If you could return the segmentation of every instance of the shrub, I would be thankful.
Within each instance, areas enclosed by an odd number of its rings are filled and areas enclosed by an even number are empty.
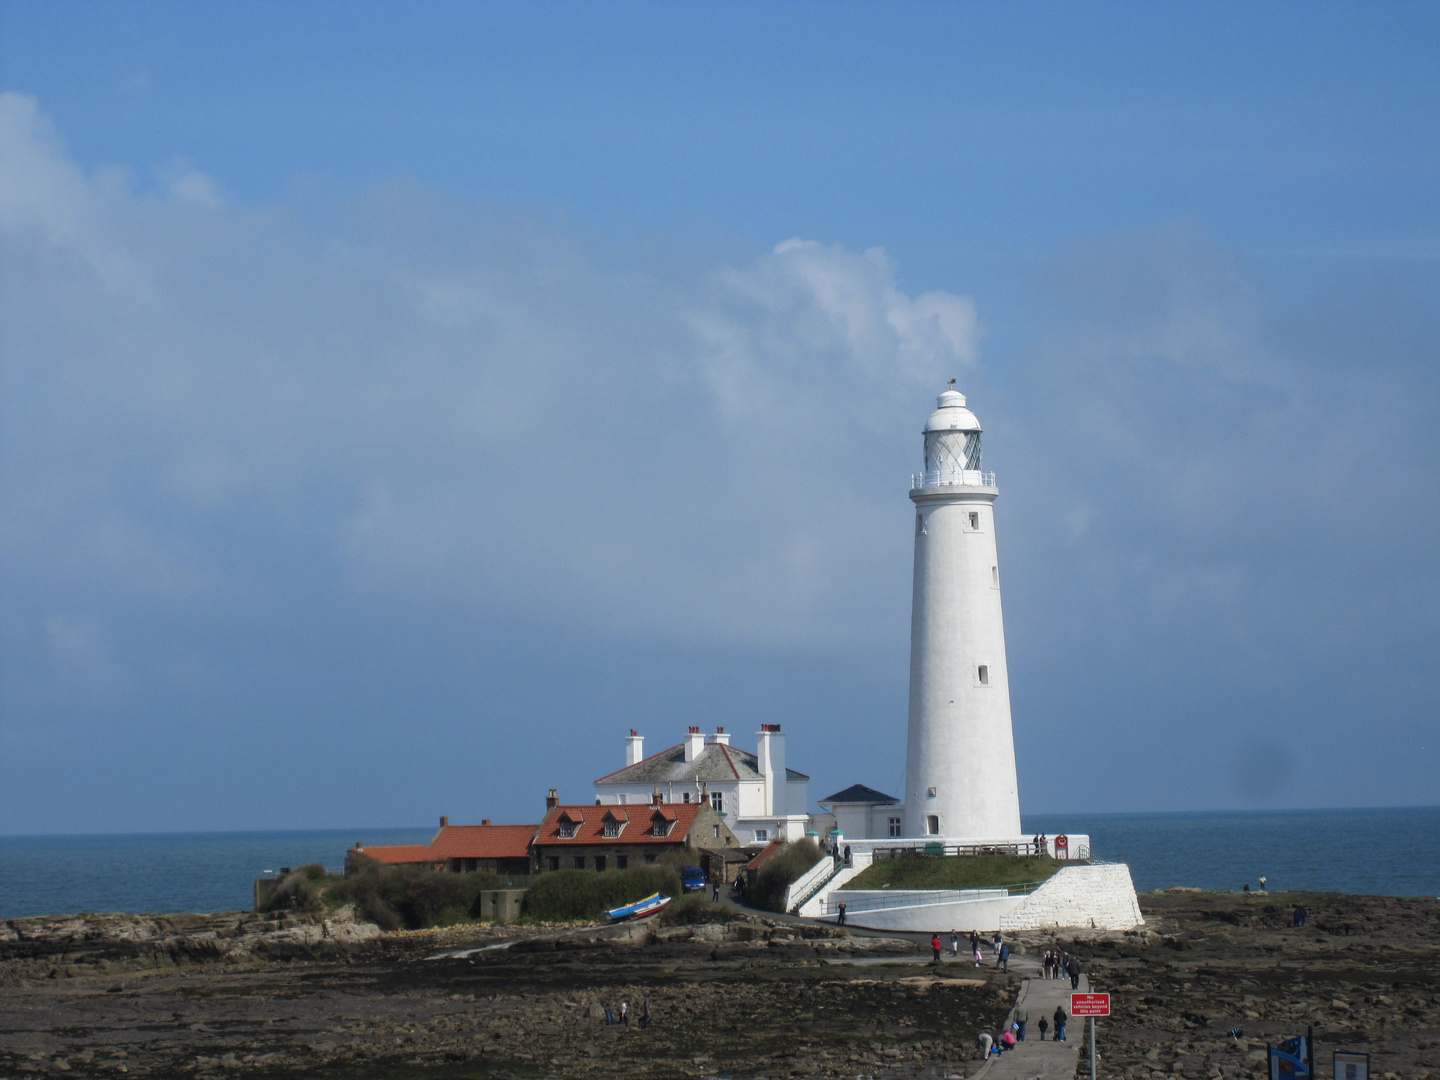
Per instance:
[[[783,912],[786,891],[791,884],[812,867],[824,856],[817,845],[807,838],[786,844],[781,850],[762,863],[759,870],[752,904],[765,910]]]
[[[532,879],[522,905],[524,916],[545,921],[592,920],[599,918],[604,911],[637,901],[656,892],[678,898],[681,894],[681,881],[676,869],[656,864],[632,869],[595,872],[580,870],[563,870],[546,873]]]
[[[416,929],[458,923],[478,916],[481,892],[506,887],[505,879],[487,872],[453,873],[414,866],[391,866],[370,862],[357,871],[338,881],[327,890],[326,899],[333,903],[353,902],[365,918],[388,930],[401,928]]]
[[[730,914],[723,906],[711,903],[703,893],[692,893],[677,897],[665,908],[657,920],[664,925],[692,925],[727,921]]]
[[[290,911],[305,912],[318,911],[322,906],[321,891],[312,878],[304,872],[308,869],[303,867],[286,875],[279,883],[261,910],[268,911]]]

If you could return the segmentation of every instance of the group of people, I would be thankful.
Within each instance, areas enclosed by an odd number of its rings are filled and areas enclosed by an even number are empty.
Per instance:
[[[1059,978],[1069,978],[1072,989],[1077,991],[1081,972],[1078,963],[1073,956],[1057,949],[1046,951],[1042,957],[1042,971],[1046,979]]]
[[[607,1004],[605,1008],[605,1022],[607,1026],[619,1025],[628,1029],[630,1025],[630,1014],[628,1001],[622,1000],[619,1004],[618,1009],[613,1009]],[[643,1000],[639,1020],[639,1027],[643,1029],[648,1028],[651,1020],[651,997],[647,994]]]
[[[1025,1040],[1028,1023],[1028,1011],[1023,1004],[1016,1006],[1009,1029],[1005,1030],[997,1041],[989,1032],[982,1032],[979,1037],[980,1054],[986,1059],[993,1054],[998,1055],[1014,1048],[1018,1042]],[[1050,1020],[1043,1016],[1036,1022],[1041,1041],[1044,1041],[1053,1019],[1054,1041],[1067,1041],[1066,1030],[1069,1017],[1063,1006],[1058,1004]]]
[[[995,959],[995,969],[1008,971],[1009,947],[1003,940],[998,930],[991,941],[992,953]],[[983,965],[983,942],[977,931],[973,930],[968,934],[967,943],[975,968]],[[952,957],[958,958],[961,942],[958,931],[952,929],[948,936],[948,948]],[[932,936],[931,945],[934,960],[939,961],[944,947],[941,936],[937,933]]]

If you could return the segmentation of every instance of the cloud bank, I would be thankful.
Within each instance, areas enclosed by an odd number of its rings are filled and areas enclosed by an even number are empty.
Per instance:
[[[1007,614],[1025,806],[1034,810],[1234,805],[1263,784],[1234,784],[1238,747],[1282,747],[1285,799],[1302,804],[1395,802],[1381,768],[1354,764],[1359,741],[1415,746],[1433,720],[1437,517],[1433,282],[1369,278],[1283,301],[1197,231],[1098,238],[1058,253],[1021,288],[1025,343],[981,364],[975,301],[945,290],[907,294],[885,252],[792,238],[735,265],[702,265],[683,251],[620,253],[564,224],[394,185],[331,205],[233,206],[218,180],[179,160],[149,176],[79,169],[33,99],[0,95],[0,239],[3,279],[4,714],[0,829],[98,828],[102,802],[125,828],[163,828],[199,807],[206,826],[291,823],[246,797],[260,776],[320,774],[304,824],[424,819],[436,804],[523,819],[539,785],[582,786],[622,725],[784,718],[802,737],[817,797],[856,779],[889,789],[902,756],[911,547],[904,477],[919,464],[919,425],[946,378],[958,377],[987,427],[987,466],[1000,470]],[[482,796],[458,780],[427,786],[436,745],[507,765]],[[1440,799],[1432,750],[1417,750],[1401,768],[1408,802]],[[389,770],[382,799],[353,790]],[[206,774],[217,753],[237,764],[222,778]],[[1085,781],[1056,791],[1055,772]]]

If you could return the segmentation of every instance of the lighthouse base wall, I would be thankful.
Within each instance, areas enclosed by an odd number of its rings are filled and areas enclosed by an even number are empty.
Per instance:
[[[1128,930],[1144,924],[1128,866],[1121,863],[1064,867],[1031,894],[1022,896],[1003,896],[1001,890],[907,890],[901,896],[890,890],[833,890],[824,897],[822,918],[837,917],[839,902],[847,903],[847,924],[869,929],[935,932],[1012,931],[1076,928],[1110,930]]]

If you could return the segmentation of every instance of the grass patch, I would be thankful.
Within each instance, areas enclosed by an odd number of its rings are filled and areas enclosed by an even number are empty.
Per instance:
[[[387,930],[425,928],[467,922],[479,917],[481,892],[507,887],[506,878],[486,872],[453,873],[415,866],[390,866],[367,861],[366,865],[357,872],[335,880],[324,888],[323,901],[328,905],[354,903],[362,916]],[[291,879],[287,877],[280,887],[282,893]]]
[[[841,890],[890,888],[897,889],[958,889],[1010,887],[1045,880],[1067,864],[1048,856],[980,855],[976,856],[913,858],[877,861],[843,886]]]

